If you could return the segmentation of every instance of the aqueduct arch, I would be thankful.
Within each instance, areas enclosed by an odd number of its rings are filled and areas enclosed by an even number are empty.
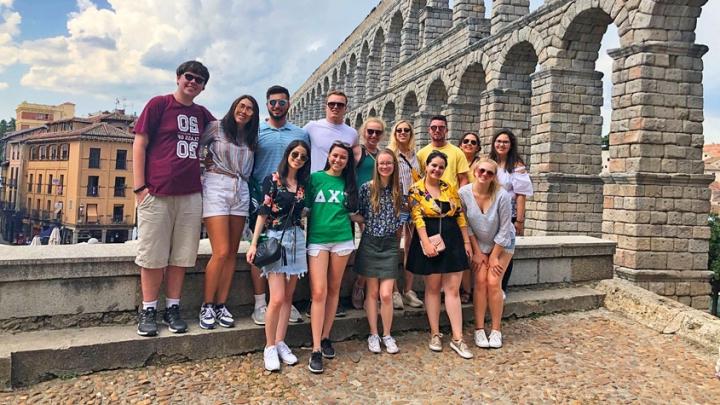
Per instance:
[[[295,93],[292,119],[299,123],[322,116],[322,96],[330,89],[322,83],[328,77],[351,97],[349,119],[358,126],[371,112],[391,121],[406,118],[415,124],[421,146],[427,138],[427,119],[438,112],[447,114],[453,140],[466,131],[478,131],[486,151],[491,137],[499,128],[510,127],[518,135],[521,151],[530,168],[536,192],[529,201],[526,227],[528,235],[587,234],[617,241],[616,275],[698,307],[703,305],[705,298],[687,291],[707,288],[707,269],[709,192],[702,165],[703,117],[702,58],[708,47],[695,43],[695,26],[705,0],[648,0],[625,2],[610,0],[550,0],[530,14],[528,0],[494,0],[492,9],[486,11],[483,0],[454,0],[451,9],[447,0],[403,0],[380,2],[375,9]],[[596,66],[601,43],[609,25],[616,26],[620,47],[609,52],[612,59],[612,94],[603,94],[603,75]],[[613,100],[609,134],[602,134],[602,98]],[[601,174],[601,136],[609,135],[609,172]]]

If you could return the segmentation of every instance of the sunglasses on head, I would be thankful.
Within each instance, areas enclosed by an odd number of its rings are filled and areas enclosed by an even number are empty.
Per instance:
[[[496,173],[491,170],[487,170],[483,168],[479,168],[478,170],[478,174],[481,176],[486,175],[484,176],[492,177],[495,175],[495,174]]]
[[[468,144],[473,145],[473,146],[478,144],[476,140],[468,138],[464,139],[463,138],[462,144]]]
[[[200,76],[194,75],[190,73],[185,73],[184,72],[183,77],[189,82],[195,81],[197,84],[202,85],[206,82],[206,79]]]
[[[351,147],[352,146],[348,143],[341,141],[337,140],[335,141],[334,141],[331,147],[334,146],[341,146],[345,148],[350,149]]]
[[[339,102],[327,102],[327,107],[331,109],[341,109],[345,107],[346,105],[345,103]]]
[[[370,136],[380,136],[384,133],[383,132],[382,130],[371,129],[367,128],[366,131],[367,135]]]
[[[410,133],[412,132],[410,128],[396,128],[395,132],[398,133]]]
[[[285,107],[288,103],[288,101],[283,99],[278,100],[274,99],[270,100],[268,100],[268,105],[269,103],[271,107],[276,107],[274,106],[278,105],[281,107]]]
[[[433,125],[429,127],[432,131],[441,131],[446,129],[448,127],[444,126]]]
[[[309,157],[305,154],[297,151],[294,151],[290,153],[290,156],[292,159],[299,160],[302,162],[306,162],[308,158]]]

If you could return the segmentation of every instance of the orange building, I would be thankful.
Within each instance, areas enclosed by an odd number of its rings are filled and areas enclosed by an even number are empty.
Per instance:
[[[30,103],[24,101],[16,107],[16,130],[22,130],[41,126],[48,122],[66,119],[73,118],[75,114],[75,103],[67,102],[57,105],[50,105]]]

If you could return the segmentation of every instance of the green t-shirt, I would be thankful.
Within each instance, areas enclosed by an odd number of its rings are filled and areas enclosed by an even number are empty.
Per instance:
[[[373,155],[363,147],[363,156],[360,161],[356,169],[357,184],[358,188],[363,184],[371,180],[375,169],[376,159],[376,155]]]
[[[311,174],[306,195],[306,204],[311,210],[308,223],[308,243],[330,243],[347,241],[353,239],[350,217],[343,204],[345,199],[344,191],[345,187],[345,180],[340,176],[332,176],[323,171],[319,171]]]

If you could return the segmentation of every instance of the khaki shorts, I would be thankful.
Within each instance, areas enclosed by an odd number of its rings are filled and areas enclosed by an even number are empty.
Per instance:
[[[135,262],[139,266],[150,269],[163,268],[167,266],[191,267],[195,266],[201,229],[202,205],[202,198],[200,193],[177,196],[155,196],[148,194],[137,207],[138,235],[138,250]]]

